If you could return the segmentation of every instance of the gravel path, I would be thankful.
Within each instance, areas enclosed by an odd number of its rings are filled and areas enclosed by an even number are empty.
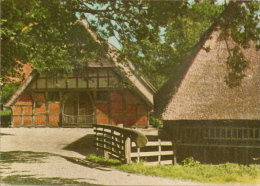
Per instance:
[[[48,128],[1,128],[1,148],[2,156],[6,154],[15,158],[12,162],[1,162],[1,177],[4,178],[14,175],[32,175],[36,178],[56,178],[73,179],[81,182],[84,181],[92,184],[113,185],[217,185],[219,184],[197,183],[186,181],[182,181],[156,177],[137,175],[106,168],[92,166],[88,167],[76,164],[66,160],[65,156],[81,158],[85,158],[87,154],[93,151],[92,142],[94,133],[92,129]]]

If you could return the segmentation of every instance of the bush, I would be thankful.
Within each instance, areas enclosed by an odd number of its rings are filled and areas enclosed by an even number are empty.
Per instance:
[[[3,110],[5,111],[1,111],[1,127],[9,127],[11,124],[11,110]]]
[[[184,166],[188,166],[193,167],[201,165],[200,164],[200,162],[199,161],[195,161],[193,157],[188,157],[190,158],[186,158],[186,159],[182,161],[184,165]]]
[[[161,129],[162,129],[163,125],[162,121],[158,119],[153,116],[150,116],[150,121],[149,119],[150,122],[150,126],[151,124],[154,128]]]

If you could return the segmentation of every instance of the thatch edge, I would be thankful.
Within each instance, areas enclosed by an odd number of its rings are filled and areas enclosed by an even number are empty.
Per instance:
[[[215,21],[201,36],[199,41],[196,44],[191,50],[180,66],[174,71],[172,76],[169,79],[157,92],[154,97],[155,111],[155,115],[157,118],[161,118],[165,108],[166,108],[170,101],[172,97],[177,91],[194,60],[196,56],[202,48],[211,35],[218,25],[218,21]]]
[[[38,72],[35,68],[25,81],[22,82],[22,83],[19,87],[14,93],[11,97],[6,103],[4,106],[5,107],[12,107],[16,102],[19,98],[20,96],[25,90],[28,86],[36,77],[39,73]]]

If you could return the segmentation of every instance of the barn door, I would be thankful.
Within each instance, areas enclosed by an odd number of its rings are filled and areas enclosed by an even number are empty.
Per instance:
[[[68,97],[65,102],[63,120],[63,125],[70,126],[80,126],[84,127],[84,125],[86,125],[93,124],[94,112],[94,105],[92,94],[91,92],[79,92],[75,93],[71,93]]]

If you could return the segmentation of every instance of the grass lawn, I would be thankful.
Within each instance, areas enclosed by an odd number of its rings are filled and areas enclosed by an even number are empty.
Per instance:
[[[216,165],[209,164],[205,165],[193,160],[193,158],[189,158],[184,161],[184,165],[170,165],[164,166],[160,165],[154,166],[146,166],[142,164],[133,163],[128,165],[119,163],[121,161],[110,159],[104,159],[103,157],[99,157],[94,155],[90,155],[86,157],[88,160],[108,166],[110,166],[119,170],[138,174],[154,176],[174,179],[187,180],[199,182],[227,183],[237,183],[235,182],[244,183],[248,183],[259,184],[259,165],[254,164],[249,166],[245,165],[242,165],[231,163]]]

